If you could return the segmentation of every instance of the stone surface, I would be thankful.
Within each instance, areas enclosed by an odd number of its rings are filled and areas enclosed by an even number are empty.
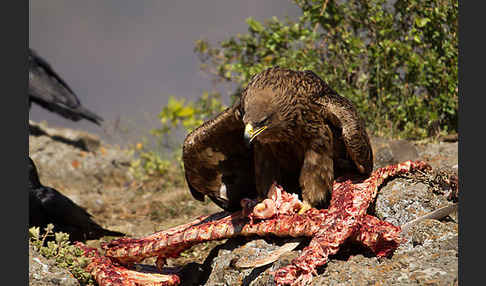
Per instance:
[[[417,145],[417,150],[420,158],[428,162],[434,168],[450,168],[456,171],[458,170],[458,142],[440,142],[433,144],[425,144]]]
[[[383,187],[381,189],[377,197],[374,210],[377,217],[381,219],[389,222],[395,225],[401,225],[416,218],[441,207],[449,204],[445,196],[436,195],[429,190],[428,186],[421,182],[417,183],[402,178],[398,178],[391,181]]]
[[[47,182],[52,187],[61,189],[88,190],[98,189],[101,184],[105,186],[114,185],[122,185],[130,179],[127,170],[129,166],[130,156],[116,146],[105,145],[95,136],[85,132],[76,130],[52,128],[30,121],[29,154],[34,161],[38,170],[41,182]]]
[[[417,149],[415,145],[411,142],[404,140],[393,140],[377,137],[371,137],[370,139],[374,155],[374,169],[401,162],[408,160],[415,160],[419,159],[419,154]]]
[[[399,247],[390,257],[378,259],[365,248],[351,244],[345,244],[335,256],[331,256],[328,264],[321,268],[311,284],[316,285],[456,285],[458,273],[458,232],[457,213],[443,220],[425,220],[412,227],[406,236],[408,240]],[[98,201],[109,198],[100,194],[109,191],[110,184],[118,192],[123,192],[123,186],[133,180],[127,172],[130,156],[113,146],[106,145],[92,135],[79,131],[50,128],[31,122],[31,134],[29,138],[29,152],[39,170],[41,182],[57,189],[82,205],[90,202],[90,211],[95,213],[110,207],[110,202]],[[236,267],[235,262],[244,257],[250,260],[273,250],[289,239],[269,238],[244,238],[230,239],[215,247],[208,248],[209,254],[203,262],[186,263],[181,269],[181,285],[274,285],[272,272],[290,263],[309,242],[305,238],[297,249],[286,254],[272,264],[256,268],[242,269]],[[425,213],[449,203],[451,191],[437,170],[436,175],[420,178],[412,176],[392,179],[381,189],[376,202],[368,211],[394,224],[403,224]],[[458,174],[458,142],[419,143],[402,140],[392,140],[371,137],[376,168],[403,161],[420,159],[429,162],[436,170],[443,169],[448,174]],[[55,266],[29,248],[29,273],[30,285],[79,285],[70,273]],[[146,215],[140,215],[139,222],[133,226],[139,228],[149,220]],[[137,201],[148,201],[144,196]],[[161,228],[154,227],[153,232]],[[133,193],[128,191],[125,196]]]
[[[406,235],[407,240],[388,258],[377,258],[368,250],[352,244],[344,245],[336,255],[332,256],[328,264],[319,269],[319,275],[313,279],[312,285],[457,285],[458,273],[458,231],[457,214],[453,214],[441,221],[428,219],[420,222],[413,226]],[[403,178],[395,178],[387,183],[381,188],[376,201],[369,211],[380,218],[397,225],[401,225],[438,208],[452,203],[448,197],[450,191],[439,174],[441,170],[447,170],[447,174],[457,174],[457,142],[449,143],[442,142],[419,145],[403,140],[389,140],[381,138],[371,138],[375,156],[375,168],[408,160],[425,160],[437,169],[429,176],[411,176]],[[213,256],[209,256],[201,268],[211,272],[200,277],[199,283],[206,285],[274,285],[272,272],[288,263],[300,254],[299,248],[285,255],[273,264],[253,269],[238,269],[234,264],[240,257],[247,256],[251,258],[257,253],[264,253],[274,250],[277,241],[258,239],[246,243],[241,240],[229,240],[218,248]],[[308,244],[304,240],[300,249]],[[279,239],[277,243],[281,243],[286,239]],[[183,285],[198,285],[191,283]]]
[[[31,245],[29,245],[29,285],[34,286],[55,286],[59,285],[72,286],[80,285],[78,281],[71,275],[68,270],[55,266],[55,261],[52,259],[46,259],[36,251],[35,251]]]
[[[457,282],[458,264],[458,255],[457,230],[440,227],[430,230],[434,235],[428,239],[422,244],[411,247],[403,245],[396,251],[391,258],[385,258],[367,257],[362,254],[351,256],[345,260],[332,260],[326,268],[324,272],[313,280],[313,285],[453,285]],[[423,221],[425,228],[429,222]],[[413,235],[421,235],[418,230]]]

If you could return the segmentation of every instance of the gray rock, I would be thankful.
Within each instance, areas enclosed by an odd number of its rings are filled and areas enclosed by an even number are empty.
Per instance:
[[[408,160],[415,160],[419,159],[419,154],[415,146],[412,142],[404,140],[394,140],[376,137],[371,137],[371,142],[374,155],[374,169],[401,162]]]
[[[390,258],[376,258],[365,250],[358,252],[352,249],[353,245],[343,246],[340,252],[331,258],[329,262],[312,281],[312,285],[453,285],[458,276],[458,228],[455,222],[440,222],[436,220],[424,220],[411,228],[407,236],[408,241],[400,246]],[[282,243],[286,239],[272,240],[255,239],[249,242],[242,239],[233,239],[228,241],[217,249],[213,259],[208,259],[205,270],[210,272],[208,278],[187,284],[184,276],[182,277],[183,285],[250,285],[254,286],[275,285],[272,272],[290,263],[292,259],[300,255],[300,250],[293,251],[288,253],[272,264],[252,269],[237,269],[234,262],[247,255],[250,260],[257,254],[267,253],[275,249],[275,245]]]
[[[29,285],[34,286],[56,286],[60,285],[71,286],[80,285],[78,281],[73,277],[71,273],[67,270],[56,266],[54,259],[46,259],[35,250],[29,244]]]
[[[428,229],[428,234],[434,234],[425,239],[422,244],[409,247],[403,245],[389,258],[366,257],[362,254],[352,256],[345,260],[331,260],[323,273],[313,280],[313,285],[454,285],[458,276],[458,240],[457,227],[450,227],[441,222],[434,220],[427,220],[420,223],[412,232],[414,237],[426,237],[420,233],[424,229]]]
[[[429,191],[429,187],[423,183],[410,182],[410,180],[402,178],[398,178],[391,181],[381,188],[378,194],[375,204],[375,213],[378,218],[389,222],[395,225],[401,225],[438,208],[449,204],[446,197],[434,194],[433,192]]]
[[[433,144],[425,144],[417,145],[417,150],[421,159],[427,161],[434,168],[445,167],[455,169],[453,170],[458,170],[458,142],[452,142],[454,143],[446,142],[440,142]]]
[[[318,274],[312,281],[312,285],[456,285],[458,278],[458,221],[449,217],[442,221],[426,219],[411,227],[406,236],[406,241],[388,258],[378,258],[362,247],[350,244],[343,245],[338,253],[331,257],[327,265],[319,269]],[[451,203],[447,195],[449,191],[438,171],[429,176],[423,177],[414,175],[404,178],[395,178],[382,187],[374,205],[370,210],[376,216],[397,225],[401,225],[438,208]],[[277,240],[256,238],[248,243],[246,239],[230,239],[213,253],[201,267],[210,273],[198,283],[205,285],[274,285],[272,272],[290,263],[292,259],[299,255],[300,250],[291,251],[272,264],[253,269],[238,269],[233,263],[246,255],[250,261],[255,255],[272,251],[278,243],[282,243],[285,239]],[[430,160],[434,168],[448,169],[450,174],[457,170],[457,143],[431,143],[424,145],[417,145],[407,141],[372,138],[372,145],[375,152],[375,168],[408,160]],[[300,247],[307,246],[305,242]],[[451,217],[456,218],[455,213]]]
[[[240,259],[251,260],[265,255],[276,249],[288,239],[262,239],[256,238],[249,241],[245,239],[235,239],[229,240],[219,248],[216,256],[213,260],[208,262],[211,266],[211,272],[205,284],[206,285],[250,285],[254,286],[267,285],[274,285],[273,277],[271,273],[279,268],[289,264],[293,258],[298,256],[299,251],[293,251],[286,254],[277,261],[275,263],[255,268],[249,268],[245,269],[239,268],[234,263]]]
[[[390,147],[396,161],[398,162],[402,162],[408,160],[417,160],[419,156],[419,155],[415,147],[411,142],[404,140],[395,140],[390,142]]]
[[[31,135],[36,136],[47,136],[55,140],[71,145],[80,149],[84,151],[91,152],[95,152],[100,148],[101,144],[99,137],[89,133],[66,128],[49,128],[44,124],[40,124],[33,121],[29,121],[29,131]]]
[[[456,219],[439,221],[435,220],[425,220],[412,227],[406,236],[407,240],[388,258],[378,258],[362,247],[350,244],[343,245],[337,255],[330,257],[329,263],[318,270],[318,275],[312,280],[312,285],[453,285],[457,283],[458,271],[458,225]],[[106,148],[97,138],[84,135],[76,131],[59,131],[31,123],[38,129],[29,136],[29,151],[39,170],[41,182],[59,189],[60,191],[72,189],[87,190],[91,192],[101,191],[99,185],[122,185],[131,180],[127,170],[130,157],[113,148]],[[213,249],[203,264],[191,263],[184,266],[181,275],[182,285],[274,285],[272,272],[288,264],[300,254],[302,248],[308,245],[308,240],[303,242],[299,248],[284,255],[272,264],[256,268],[242,269],[236,267],[235,262],[242,257],[251,260],[257,256],[270,252],[287,239],[266,237],[268,238],[242,238],[230,239]],[[381,189],[375,204],[369,211],[380,218],[395,224],[400,225],[449,203],[448,198],[449,191],[442,183],[430,184],[428,180],[435,180],[434,176],[420,180],[412,178],[397,178],[390,181]],[[375,159],[375,168],[408,160],[426,159],[434,168],[446,168],[457,175],[458,164],[457,142],[447,142],[420,144],[402,140],[389,140],[381,138],[371,138]],[[80,285],[67,270],[56,268],[52,262],[47,260],[29,248],[29,271],[30,285]],[[88,191],[77,191],[73,192],[83,199]],[[103,206],[104,202],[100,200],[95,203]],[[68,181],[69,188],[61,187]],[[71,198],[76,201],[77,196]]]
[[[97,137],[86,132],[69,129],[51,128],[30,121],[29,154],[36,164],[39,174],[42,183],[60,190],[61,192],[66,189],[91,190],[99,189],[101,184],[105,186],[119,186],[125,183],[131,179],[128,169],[131,157],[127,153],[116,146],[103,145]],[[66,187],[66,182],[69,182],[69,188]]]

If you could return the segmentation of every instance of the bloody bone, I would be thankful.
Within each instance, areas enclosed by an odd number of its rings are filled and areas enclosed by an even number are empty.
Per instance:
[[[156,286],[154,285],[163,286],[177,285],[181,282],[177,275],[168,275],[156,273],[145,273],[129,269],[114,262],[109,258],[100,254],[97,249],[89,247],[78,241],[75,245],[84,251],[84,256],[89,257],[91,261],[86,268],[94,277],[100,286]]]
[[[360,181],[340,178],[334,182],[332,197],[329,208],[324,210],[310,209],[301,215],[297,213],[295,197],[280,190],[270,192],[273,205],[268,201],[264,204],[255,206],[259,212],[242,211],[230,214],[223,212],[200,218],[188,224],[164,231],[158,232],[140,239],[121,238],[103,246],[112,264],[120,272],[122,268],[115,263],[130,265],[149,257],[158,257],[157,265],[160,270],[166,258],[176,257],[184,250],[198,243],[229,238],[237,236],[265,236],[271,234],[283,237],[312,237],[309,245],[303,249],[302,254],[285,267],[279,269],[274,273],[276,285],[304,285],[310,282],[318,266],[327,263],[329,255],[335,254],[347,239],[352,239],[361,243],[368,247],[378,256],[389,255],[402,241],[400,227],[387,223],[365,213],[376,196],[379,187],[386,178],[415,170],[422,170],[430,168],[426,163],[419,161],[407,161],[403,163],[382,168],[373,172],[369,178]],[[178,281],[171,276],[162,285]],[[94,260],[102,264],[109,264],[103,259]],[[108,272],[111,268],[101,268],[100,272]],[[269,212],[264,212],[267,207],[276,207]],[[136,278],[128,278],[128,283]],[[99,285],[109,285],[102,283],[98,280]],[[249,199],[247,205],[253,205]]]

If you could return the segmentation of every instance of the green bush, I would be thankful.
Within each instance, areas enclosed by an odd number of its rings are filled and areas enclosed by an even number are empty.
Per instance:
[[[286,20],[282,21],[274,17],[262,23],[247,18],[248,33],[230,37],[214,47],[207,40],[196,41],[195,51],[202,61],[202,68],[211,73],[221,82],[233,82],[241,86],[233,92],[236,97],[254,74],[274,65],[301,70],[313,70],[334,89],[355,103],[372,133],[410,138],[422,138],[444,132],[457,132],[458,88],[458,0],[407,0],[397,0],[393,5],[384,0],[352,0],[344,1],[322,0],[294,0],[295,4],[301,8],[302,14],[297,21]]]
[[[247,19],[248,33],[232,36],[214,46],[206,40],[197,40],[194,50],[202,62],[201,68],[214,76],[215,82],[235,84],[237,88],[230,94],[233,100],[237,97],[253,75],[267,68],[277,65],[298,70],[312,70],[327,82],[336,91],[354,102],[372,134],[413,139],[419,139],[444,133],[457,133],[458,122],[458,0],[398,0],[393,3],[383,0],[293,0],[302,12],[298,20],[281,20],[274,17],[261,23],[251,18]],[[170,169],[175,159],[181,167],[181,142],[180,138],[225,108],[222,104],[220,94],[205,92],[200,98],[193,102],[171,97],[158,116],[162,126],[150,132],[165,150],[176,150],[166,155],[146,147],[135,149],[140,158],[135,163],[144,174],[164,174]]]
[[[29,228],[29,241],[33,248],[40,253],[40,254],[48,259],[54,259],[57,266],[67,269],[80,283],[80,285],[96,285],[92,275],[84,270],[91,260],[83,255],[83,250],[69,242],[69,234],[61,232],[53,232],[54,225],[49,224],[41,234],[39,227],[33,227]],[[54,238],[54,240],[47,240],[47,238]]]
[[[130,152],[137,158],[131,161],[130,167],[130,171],[135,178],[141,181],[149,180],[150,178],[157,177],[166,176],[169,172],[174,164],[172,163],[174,162],[159,152],[149,149],[145,143],[139,142],[135,146],[130,148]]]
[[[200,125],[206,120],[222,111],[225,107],[221,102],[221,97],[219,93],[215,93],[203,92],[202,96],[198,98],[195,102],[186,101],[185,99],[178,99],[172,96],[170,97],[167,105],[163,107],[158,116],[162,125],[161,128],[155,129],[151,131],[151,134],[155,136],[162,137],[172,134],[178,127],[183,127],[186,132],[190,132],[191,131]]]

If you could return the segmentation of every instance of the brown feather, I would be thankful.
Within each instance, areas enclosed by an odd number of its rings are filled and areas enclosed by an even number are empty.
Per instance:
[[[222,208],[229,210],[234,210],[240,207],[239,203],[242,198],[249,196],[256,196],[254,177],[253,154],[251,149],[247,149],[243,143],[243,136],[244,126],[235,113],[239,106],[237,101],[232,107],[228,108],[212,119],[204,123],[187,136],[183,145],[183,159],[186,179],[193,196],[200,201],[204,200],[204,196],[207,195]],[[222,195],[222,187],[226,189],[226,196]]]
[[[312,71],[295,71],[278,67],[274,67],[255,75],[250,81],[238,102],[188,135],[184,144],[183,160],[185,165],[187,181],[194,196],[200,199],[205,195],[209,196],[221,206],[227,210],[229,205],[237,207],[242,197],[263,198],[274,181],[283,186],[287,191],[301,193],[303,199],[313,206],[324,206],[327,202],[334,178],[349,172],[360,173],[366,175],[371,173],[373,166],[373,156],[368,136],[363,123],[351,101],[340,96]],[[246,148],[243,135],[246,123],[256,127],[265,126],[265,130],[255,137],[250,148]],[[226,189],[226,198],[220,194],[223,184]],[[224,183],[231,180],[232,184]]]

